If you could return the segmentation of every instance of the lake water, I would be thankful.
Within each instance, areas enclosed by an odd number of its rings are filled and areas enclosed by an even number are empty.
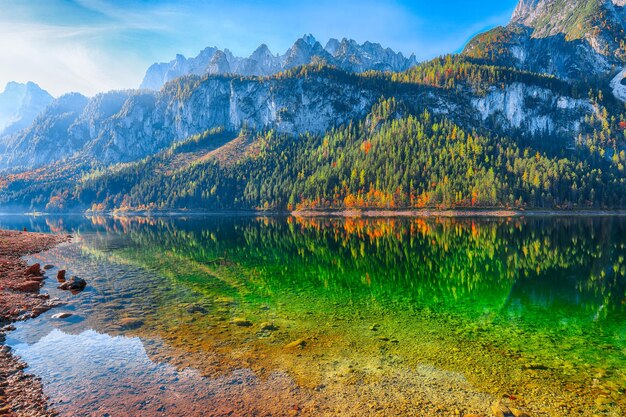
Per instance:
[[[76,296],[56,289],[55,268],[43,289],[68,304],[20,325],[6,341],[29,365],[28,371],[41,377],[53,407],[63,416],[344,415],[388,415],[461,416],[468,413],[491,415],[490,404],[497,400],[527,411],[532,416],[626,416],[626,219],[621,217],[500,219],[298,219],[290,217],[213,216],[147,218],[75,217],[0,217],[0,227],[73,233],[74,241],[30,258],[31,262],[49,263],[88,280],[88,288]],[[74,315],[66,319],[52,319],[53,314],[66,311]]]

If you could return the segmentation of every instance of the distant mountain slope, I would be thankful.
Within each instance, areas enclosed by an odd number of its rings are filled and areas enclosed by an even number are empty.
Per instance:
[[[200,52],[198,56],[188,59],[179,54],[172,62],[154,64],[148,69],[140,88],[158,90],[167,82],[185,75],[230,74],[249,76],[266,76],[275,74],[281,71],[320,60],[350,72],[361,72],[369,70],[386,71],[403,71],[417,64],[414,54],[407,58],[401,53],[397,53],[376,43],[366,42],[360,45],[353,40],[344,39],[340,41],[331,38],[324,48],[312,35],[306,35],[296,41],[293,46],[282,55],[273,55],[265,44],[260,45],[248,58],[235,57],[228,49],[220,50],[214,47],[209,47]]]
[[[601,80],[605,82],[616,74],[626,64],[626,13],[624,0],[520,0],[509,25],[505,27],[500,27],[479,35],[469,42],[463,53],[467,56],[535,72],[551,74],[566,80]]]
[[[42,114],[38,116],[30,127],[21,131],[14,135],[4,137],[0,145],[0,168],[16,168],[21,166],[36,167],[49,163],[65,155],[73,153],[76,149],[81,147],[83,143],[77,143],[68,133],[70,128],[87,105],[88,99],[77,93],[71,93],[63,96],[53,101]]]
[[[53,98],[50,94],[40,88],[37,84],[30,82],[24,84],[13,82],[9,82],[6,86],[4,91],[0,95],[0,136],[11,134],[27,127],[32,123],[36,116],[40,113],[52,102]]]

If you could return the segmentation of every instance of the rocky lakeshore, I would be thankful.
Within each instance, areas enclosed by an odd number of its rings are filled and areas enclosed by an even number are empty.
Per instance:
[[[25,364],[11,354],[10,348],[4,344],[5,332],[13,329],[12,322],[34,318],[58,304],[46,294],[39,294],[45,275],[45,267],[36,264],[29,267],[22,258],[25,255],[40,252],[69,239],[69,236],[63,236],[15,231],[0,231],[0,416],[52,416],[56,413],[48,408],[47,402],[40,380],[24,372]]]

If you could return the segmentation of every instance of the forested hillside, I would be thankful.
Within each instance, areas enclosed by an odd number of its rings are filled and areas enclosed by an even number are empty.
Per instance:
[[[467,130],[443,117],[435,117],[426,110],[415,116],[392,97],[379,101],[364,120],[334,129],[323,135],[307,134],[295,137],[270,130],[262,132],[211,130],[175,145],[171,149],[137,163],[121,165],[88,174],[76,185],[70,181],[60,188],[33,187],[29,192],[16,191],[15,198],[25,205],[47,192],[45,210],[89,209],[93,211],[186,209],[193,210],[261,209],[285,210],[331,208],[373,208],[380,209],[442,207],[584,208],[626,207],[625,152],[612,150],[617,142],[602,141],[599,136],[605,136],[601,126],[592,135],[584,136],[574,149],[556,153],[551,150],[521,146],[511,138]],[[625,134],[620,131],[620,144]]]

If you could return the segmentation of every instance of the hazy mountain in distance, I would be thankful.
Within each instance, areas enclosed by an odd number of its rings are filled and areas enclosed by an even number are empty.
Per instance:
[[[4,91],[0,95],[0,136],[11,134],[28,127],[39,114],[52,102],[53,98],[48,92],[42,89],[36,84],[32,82],[23,83],[9,82],[6,86]]]

